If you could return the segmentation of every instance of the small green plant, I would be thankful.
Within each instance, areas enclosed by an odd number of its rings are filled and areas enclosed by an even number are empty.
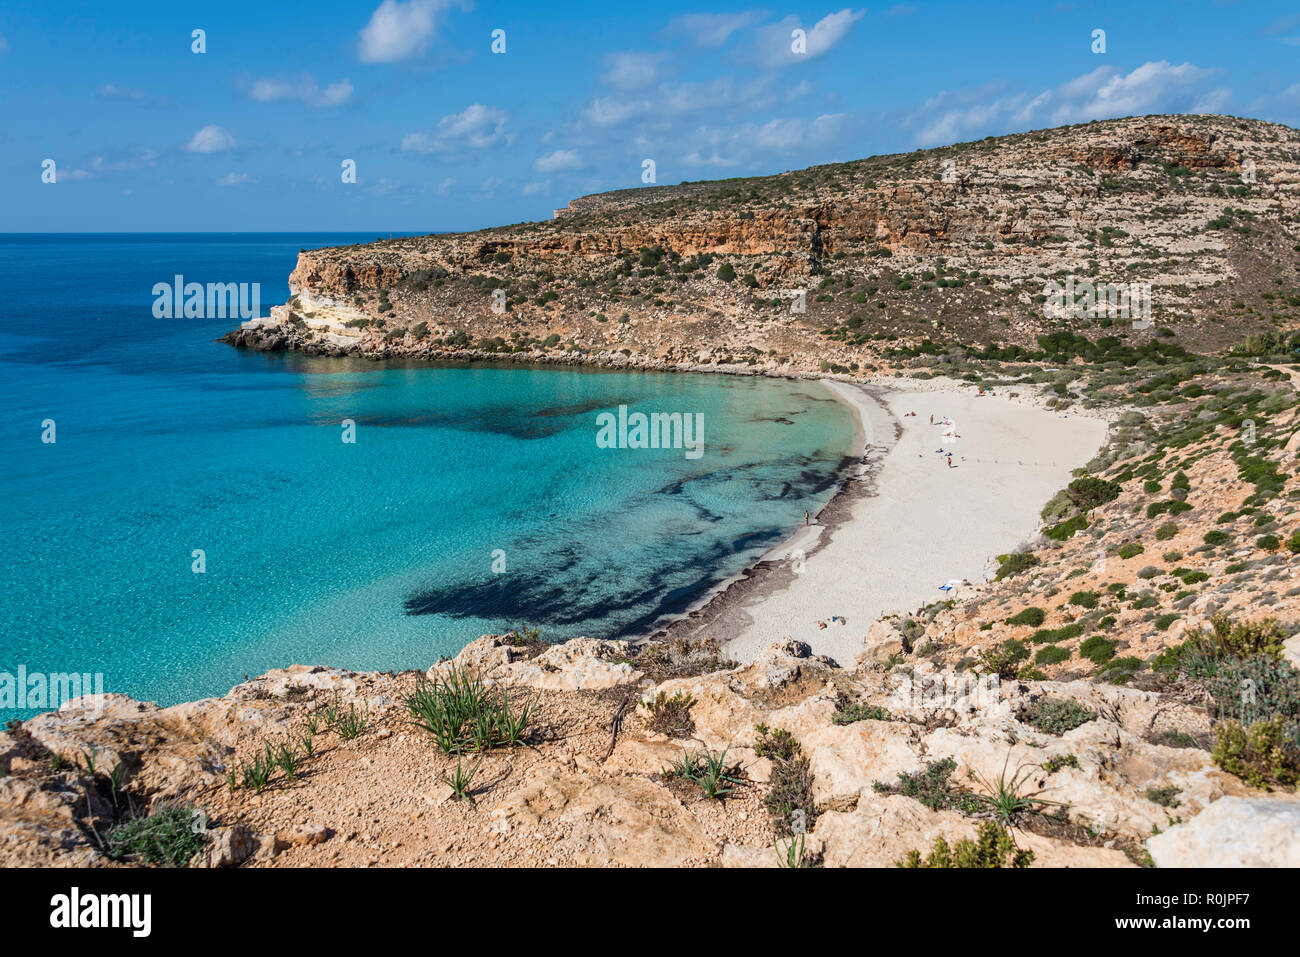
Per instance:
[[[241,780],[244,788],[258,792],[262,791],[269,783],[276,766],[276,761],[270,745],[265,744],[263,753],[258,755],[250,761],[241,762],[240,769]],[[232,780],[234,772],[231,772]]]
[[[679,692],[669,697],[665,691],[659,691],[654,698],[642,702],[642,706],[650,713],[646,724],[652,730],[675,738],[688,737],[694,730],[694,724],[690,715],[690,708],[694,703],[693,697],[687,693]]]
[[[451,796],[453,800],[469,799],[472,804],[471,788],[473,779],[483,760],[482,755],[466,768],[461,755],[457,754],[455,769],[449,773],[440,773],[439,777],[452,791]]]
[[[1137,556],[1145,551],[1144,547],[1138,543],[1127,543],[1118,549],[1118,554],[1121,559],[1128,559]]]
[[[980,825],[975,840],[963,839],[952,849],[943,837],[936,838],[929,855],[923,859],[919,851],[910,851],[896,866],[907,868],[1027,868],[1034,859],[1033,852],[1017,848],[1009,833],[995,822],[989,821]]]
[[[732,793],[735,786],[743,782],[734,775],[739,768],[727,762],[726,758],[729,748],[719,753],[708,751],[690,751],[684,753],[662,772],[665,777],[674,777],[695,783],[709,799],[720,799]]]
[[[296,779],[299,765],[297,751],[290,743],[281,743],[274,755],[275,764],[284,772],[287,779],[291,781]]]
[[[353,740],[365,731],[369,723],[369,710],[358,710],[354,704],[349,704],[347,711],[339,714],[333,724],[333,729],[344,740]]]
[[[883,794],[897,794],[911,798],[933,811],[953,809],[971,812],[978,810],[978,804],[970,793],[958,789],[950,780],[957,767],[956,761],[949,756],[926,764],[921,770],[913,772],[900,772],[897,776],[897,782],[892,784],[878,781],[873,783],[873,790]]]
[[[527,698],[516,708],[504,686],[488,686],[478,675],[453,667],[444,675],[438,675],[431,681],[422,681],[405,702],[415,725],[429,733],[438,747],[447,754],[469,751],[485,751],[498,746],[513,746],[521,741],[537,705],[536,698]]]
[[[985,777],[973,769],[969,769],[968,775],[984,788],[984,792],[973,795],[974,799],[994,812],[1002,823],[1009,826],[1018,814],[1048,806],[1066,807],[1061,802],[1046,800],[1022,793],[1022,789],[1029,779],[1037,765],[1022,765],[1009,775],[1007,769],[1010,758],[1009,752],[998,780]]]
[[[727,748],[720,753],[716,754],[710,751],[704,753],[702,764],[695,779],[709,799],[719,799],[734,792],[734,786],[743,782],[733,774],[739,769],[735,766],[726,764]]]
[[[1030,652],[1024,642],[1012,639],[1003,643],[1000,647],[983,650],[979,656],[978,663],[981,671],[990,674],[995,674],[1004,679],[1015,678],[1022,662],[1029,660]]]
[[[1079,767],[1077,756],[1072,753],[1058,756],[1054,756],[1046,760],[1042,765],[1043,769],[1049,773],[1054,773],[1059,770],[1066,767],[1075,768]]]
[[[886,710],[878,706],[859,702],[842,702],[832,716],[832,723],[841,726],[855,723],[865,720],[890,721],[895,720],[894,716]]]
[[[999,557],[999,566],[995,579],[1000,580],[1017,575],[1039,564],[1039,559],[1031,553],[1013,553]]]
[[[791,836],[783,841],[778,837],[774,842],[774,848],[777,854],[778,866],[782,868],[803,868],[806,864],[805,847],[806,839],[804,834],[800,833]]]
[[[1097,713],[1076,701],[1069,699],[1040,699],[1029,706],[1022,714],[1020,720],[1043,732],[1059,736],[1097,718]]]
[[[1164,787],[1151,787],[1147,789],[1146,794],[1147,799],[1164,807],[1175,808],[1181,805],[1178,796],[1181,792],[1180,788],[1171,785]]]

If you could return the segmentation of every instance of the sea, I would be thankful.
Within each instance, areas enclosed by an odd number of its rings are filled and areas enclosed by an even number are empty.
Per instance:
[[[0,500],[5,518],[0,544],[0,675],[94,674],[106,690],[165,704],[223,694],[246,677],[297,662],[360,670],[422,669],[480,636],[527,624],[548,639],[639,636],[686,608],[769,550],[828,499],[854,446],[853,415],[820,383],[759,377],[614,371],[501,364],[420,364],[242,352],[217,341],[239,318],[158,318],[156,285],[174,283],[257,283],[262,313],[288,298],[287,278],[300,250],[373,241],[375,234],[222,234],[0,235]],[[702,450],[600,447],[598,417],[639,411],[702,416]],[[21,719],[43,708],[28,705],[2,715]]]

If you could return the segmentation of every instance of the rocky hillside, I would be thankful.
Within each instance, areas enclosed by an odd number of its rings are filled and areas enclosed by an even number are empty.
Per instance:
[[[1279,125],[1219,116],[1155,116],[1092,123],[762,177],[616,191],[575,200],[552,221],[303,252],[290,278],[291,302],[227,337],[236,346],[340,354],[440,357],[491,355],[524,359],[689,368],[700,364],[786,373],[871,371],[881,364],[884,343],[935,341],[1030,346],[1044,333],[1068,331],[1140,344],[1155,338],[1207,352],[1254,334],[1296,327],[1300,300],[1300,132]],[[1044,302],[1046,283],[1067,281],[1150,286],[1151,325],[1136,330],[1125,316],[1054,316]]]
[[[942,676],[926,664],[890,671],[872,663],[840,669],[794,641],[775,646],[748,667],[734,667],[699,648],[640,651],[620,643],[578,639],[546,650],[511,635],[485,637],[423,676],[362,674],[298,667],[264,675],[219,698],[163,709],[111,694],[99,716],[76,706],[36,718],[0,738],[0,865],[164,863],[216,866],[783,866],[890,866],[916,855],[937,864],[950,852],[984,866],[1114,866],[1245,862],[1295,865],[1300,804],[1250,787],[1181,740],[1210,733],[1203,711],[1149,692],[1086,682],[953,682],[940,698],[925,689]],[[526,716],[513,743],[501,722],[487,751],[473,752],[474,728],[454,732],[433,718],[456,686],[499,704],[507,699],[474,683],[479,675],[508,690],[509,711]],[[999,807],[996,788],[1013,780],[1022,807]],[[1213,802],[1211,823],[1192,819]],[[1013,845],[1003,820],[1015,823]]]

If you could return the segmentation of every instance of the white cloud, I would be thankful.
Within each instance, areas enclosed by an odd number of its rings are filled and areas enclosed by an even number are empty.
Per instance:
[[[121,150],[93,156],[85,167],[59,169],[57,174],[60,181],[75,181],[91,179],[123,172],[129,172],[157,166],[158,152],[148,148],[141,148],[132,150]]]
[[[557,150],[551,153],[538,157],[533,164],[533,170],[544,173],[552,173],[580,169],[584,165],[578,154],[577,150]]]
[[[719,47],[725,44],[734,32],[759,22],[763,16],[754,10],[745,12],[712,14],[689,14],[678,17],[671,21],[665,33],[669,35],[685,35],[696,45],[702,47]]]
[[[346,79],[329,84],[322,90],[313,76],[305,75],[294,80],[278,79],[258,79],[253,82],[249,91],[250,97],[259,102],[267,103],[282,100],[296,100],[314,108],[329,108],[343,104],[351,97],[354,88],[350,81]]]
[[[513,135],[504,132],[508,116],[501,108],[473,104],[461,112],[444,116],[431,133],[417,132],[406,135],[402,140],[401,149],[425,154],[437,152],[454,152],[472,149],[484,149],[513,139]]]
[[[1232,91],[1222,87],[1205,90],[1206,81],[1221,71],[1201,68],[1189,63],[1174,65],[1162,60],[1148,62],[1126,74],[1105,65],[1049,90],[998,95],[996,88],[987,87],[971,91],[944,91],[926,102],[906,120],[919,128],[918,145],[941,145],[995,133],[1003,133],[1037,127],[1057,126],[1123,116],[1165,112],[1219,112],[1228,101]]]
[[[229,131],[217,125],[210,124],[197,131],[183,149],[190,152],[208,154],[220,152],[233,148],[236,144],[234,137]]]
[[[144,91],[133,88],[122,87],[110,82],[104,84],[99,91],[100,95],[107,98],[116,99],[127,99],[136,101],[140,101],[146,99],[147,95]]]
[[[216,185],[226,187],[232,187],[255,183],[258,181],[249,174],[231,172],[216,181]]]
[[[383,0],[359,35],[357,55],[364,62],[393,62],[417,57],[425,52],[436,31],[440,17],[454,4],[451,0]]]
[[[648,87],[659,81],[662,76],[665,54],[633,51],[626,51],[606,55],[606,61],[610,70],[601,76],[601,80],[608,85],[623,90],[636,90]]]
[[[798,18],[792,16],[757,30],[756,43],[751,55],[763,65],[769,67],[783,67],[814,59],[830,51],[848,35],[854,23],[865,15],[865,10],[853,11],[849,7],[821,18],[811,29],[806,29]],[[805,52],[801,54],[793,52],[792,32],[796,29],[805,29]]]
[[[438,185],[435,190],[439,196],[447,196],[456,182],[455,178],[445,177]]]
[[[843,113],[821,115],[809,121],[801,117],[774,119],[762,124],[749,123],[728,127],[702,127],[684,138],[688,151],[683,158],[684,165],[698,167],[706,166],[731,167],[752,159],[755,154],[791,155],[810,150],[822,150],[836,143],[848,124],[848,115]]]
[[[550,179],[542,181],[526,183],[520,190],[520,196],[528,196],[540,194],[548,194],[551,186]]]
[[[660,124],[673,118],[700,112],[721,110],[752,111],[772,104],[777,99],[772,81],[764,76],[740,85],[727,75],[708,82],[698,83],[661,84],[655,91],[637,96],[613,95],[595,98],[582,110],[581,117],[584,122],[597,127],[615,126],[633,119]]]

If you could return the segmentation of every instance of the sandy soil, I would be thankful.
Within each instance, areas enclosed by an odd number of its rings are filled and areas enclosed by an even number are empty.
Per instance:
[[[928,602],[961,595],[961,587],[948,594],[939,589],[950,579],[984,580],[995,555],[1011,550],[1037,532],[1041,506],[1070,480],[1072,470],[1088,461],[1103,443],[1108,425],[1101,419],[1057,413],[1005,397],[942,391],[871,391],[845,383],[826,383],[858,412],[864,446],[888,447],[879,466],[849,483],[874,485],[874,495],[847,493],[845,514],[826,517],[836,503],[823,512],[826,530],[799,535],[782,549],[788,573],[767,575],[760,586],[741,590],[694,624],[691,631],[706,631],[725,643],[729,656],[747,662],[773,641],[792,637],[849,666],[862,648],[868,627],[885,612],[910,610]],[[952,468],[940,450],[952,452]]]

